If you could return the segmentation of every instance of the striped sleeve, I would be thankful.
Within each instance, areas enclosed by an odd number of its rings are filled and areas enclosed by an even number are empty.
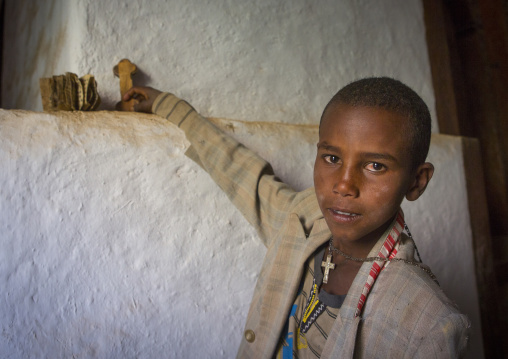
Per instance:
[[[192,106],[186,102],[169,93],[162,93],[154,102],[152,110],[156,114],[165,118],[182,129],[191,145],[186,154],[190,158],[201,166],[221,188],[249,222],[254,226],[265,245],[270,246],[269,239],[274,237],[283,223],[297,193],[275,178],[271,166],[256,154],[223,132],[196,112]]]

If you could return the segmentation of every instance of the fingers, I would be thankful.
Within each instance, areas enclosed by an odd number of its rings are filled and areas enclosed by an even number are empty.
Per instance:
[[[133,87],[127,91],[122,98],[123,101],[128,101],[132,99],[132,98],[136,98],[141,97],[146,100],[148,97],[146,92],[146,88],[140,87]]]
[[[152,113],[151,108],[152,108],[152,104],[153,102],[142,101],[138,102],[136,101],[132,107],[132,111],[139,112]]]
[[[122,102],[127,102],[130,104],[127,106],[123,106],[129,111],[152,113],[152,106],[154,101],[161,92],[161,91],[154,89],[150,87],[133,87],[126,92],[122,98]]]

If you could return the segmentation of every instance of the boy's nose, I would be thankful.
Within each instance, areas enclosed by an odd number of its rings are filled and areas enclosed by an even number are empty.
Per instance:
[[[335,182],[333,188],[333,192],[342,196],[345,197],[347,196],[358,197],[359,193],[359,180],[353,169],[343,166],[337,170],[337,174],[335,178]]]

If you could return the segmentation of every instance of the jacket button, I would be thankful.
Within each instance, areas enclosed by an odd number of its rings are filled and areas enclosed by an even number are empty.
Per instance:
[[[255,335],[254,331],[250,330],[246,330],[244,334],[245,338],[248,341],[246,342],[253,343],[255,340]]]

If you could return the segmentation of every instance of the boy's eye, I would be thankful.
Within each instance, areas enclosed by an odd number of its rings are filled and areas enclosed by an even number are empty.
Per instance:
[[[386,170],[386,168],[383,164],[375,162],[370,162],[372,163],[369,163],[364,167],[368,170],[372,172],[378,172]]]
[[[339,162],[339,158],[338,156],[330,155],[324,155],[323,157],[326,162],[331,164],[335,164]]]

